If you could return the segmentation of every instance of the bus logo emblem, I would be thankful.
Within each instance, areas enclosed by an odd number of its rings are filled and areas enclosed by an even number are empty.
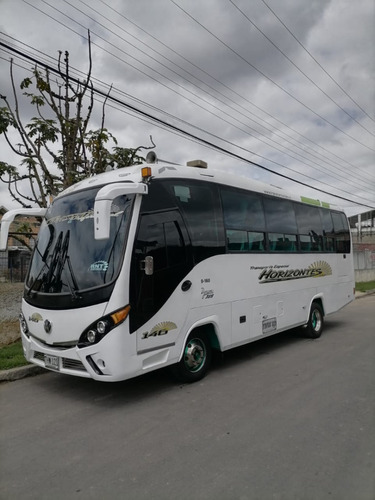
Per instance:
[[[153,327],[150,331],[151,332],[146,332],[142,333],[142,339],[146,339],[151,337],[155,337],[159,336],[166,335],[170,330],[177,329],[177,325],[173,322],[167,321],[168,322],[163,322],[159,323]]]
[[[47,334],[51,333],[52,328],[52,324],[49,320],[45,320],[44,323],[44,329]]]
[[[288,269],[284,270],[277,269],[277,266],[269,266],[269,268],[263,269],[258,278],[261,284],[265,283],[269,283],[293,280],[307,278],[315,278],[327,276],[332,275],[332,269],[330,265],[325,261],[319,261],[312,264],[308,268]]]

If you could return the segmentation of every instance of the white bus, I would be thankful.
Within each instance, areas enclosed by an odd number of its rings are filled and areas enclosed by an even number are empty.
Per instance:
[[[206,168],[205,162],[191,162],[192,167],[158,163],[124,168],[86,179],[59,194],[48,209],[10,211],[3,217],[0,247],[5,248],[10,223],[17,213],[44,216],[25,283],[20,322],[24,354],[28,361],[56,372],[107,381],[119,381],[167,366],[183,381],[191,382],[201,379],[208,370],[213,350],[223,351],[299,326],[305,326],[306,334],[313,338],[321,336],[324,318],[354,300],[354,272],[349,227],[345,214],[315,200],[300,199],[274,187]]]

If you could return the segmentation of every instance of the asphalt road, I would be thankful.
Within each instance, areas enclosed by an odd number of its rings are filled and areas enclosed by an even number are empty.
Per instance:
[[[191,385],[177,385],[162,371],[121,383],[107,384],[50,373],[0,385],[0,498],[4,500],[25,499],[200,499],[371,500],[375,499],[374,392],[375,372],[375,294],[358,300],[327,319],[325,332],[319,340],[302,339],[293,331],[237,349],[226,354],[223,360],[216,360],[210,373],[202,382]]]

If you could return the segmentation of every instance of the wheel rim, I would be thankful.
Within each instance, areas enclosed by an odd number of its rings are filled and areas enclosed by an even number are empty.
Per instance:
[[[199,339],[191,339],[187,344],[185,348],[184,356],[184,360],[186,368],[191,372],[198,372],[202,368],[205,363],[206,359],[206,348],[204,343]]]
[[[322,319],[320,314],[319,311],[315,310],[314,310],[312,314],[312,326],[314,330],[314,331],[318,332],[320,330],[322,323]]]

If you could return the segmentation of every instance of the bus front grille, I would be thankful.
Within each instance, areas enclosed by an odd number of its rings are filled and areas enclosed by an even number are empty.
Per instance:
[[[74,370],[77,371],[86,372],[86,369],[81,361],[73,359],[70,359],[62,357],[61,360],[61,367],[64,369]],[[40,361],[45,362],[45,357],[44,353],[38,351],[34,351],[33,358]]]
[[[81,361],[72,359],[64,358],[62,358],[62,367],[66,369],[74,370],[79,371],[86,371],[86,369],[82,363]]]
[[[44,354],[40,352],[36,351],[34,351],[34,353],[33,358],[44,362]]]

